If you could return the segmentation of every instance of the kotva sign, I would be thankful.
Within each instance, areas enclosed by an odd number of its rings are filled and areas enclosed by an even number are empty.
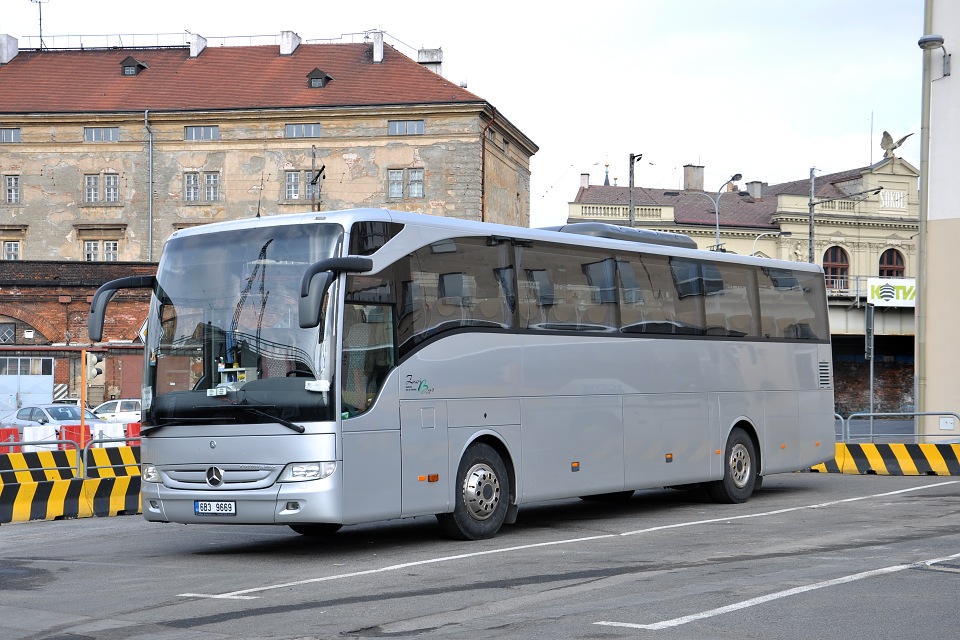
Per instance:
[[[895,307],[915,307],[916,295],[916,289],[915,280],[911,278],[868,278],[868,303],[876,306]]]

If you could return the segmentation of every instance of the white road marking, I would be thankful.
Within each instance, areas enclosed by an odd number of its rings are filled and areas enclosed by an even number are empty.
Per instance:
[[[660,630],[683,625],[695,621],[713,617],[795,595],[811,591],[901,571],[908,569],[931,565],[960,557],[959,553],[949,556],[907,564],[891,566],[841,577],[834,579],[773,593],[690,615],[649,624],[642,624],[602,621],[594,623],[596,625],[648,630]]]
[[[774,515],[809,509],[818,509],[845,503],[900,494],[958,483],[960,480],[938,483],[894,491],[765,512],[680,523],[614,534],[606,534],[509,547],[427,559],[361,571],[333,575],[247,589],[220,594],[181,593],[177,597],[186,597],[220,599],[254,599],[259,596],[248,596],[251,594],[309,584],[377,574],[414,567],[524,550],[644,534],[663,530]]]

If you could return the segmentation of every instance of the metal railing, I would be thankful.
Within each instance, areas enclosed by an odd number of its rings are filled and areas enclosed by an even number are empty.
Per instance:
[[[909,438],[916,444],[940,441],[948,443],[960,443],[960,436],[953,432],[944,434],[928,433],[922,434],[918,432],[917,417],[943,417],[952,416],[960,425],[960,416],[956,413],[947,411],[935,412],[857,412],[850,414],[845,420],[838,414],[834,414],[836,419],[841,420],[841,430],[838,441],[848,443],[856,441],[879,442],[902,442]],[[877,430],[878,423],[881,427],[891,425],[890,418],[897,418],[901,419],[895,427],[901,427],[904,419],[912,420],[912,427],[909,433],[899,429],[885,429]],[[854,434],[850,424],[855,420],[869,420],[869,426],[864,433]],[[883,418],[888,420],[875,420],[875,418]]]

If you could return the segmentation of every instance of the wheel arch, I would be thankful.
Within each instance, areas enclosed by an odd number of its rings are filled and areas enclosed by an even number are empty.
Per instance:
[[[724,448],[732,430],[738,428],[742,429],[750,438],[753,444],[756,457],[757,475],[762,475],[763,467],[763,458],[758,431],[752,421],[745,416],[741,416],[733,422],[723,441]]]
[[[517,483],[517,472],[513,457],[504,439],[498,434],[492,431],[485,430],[479,431],[466,441],[457,460],[457,465],[469,447],[477,443],[483,443],[493,448],[501,458],[507,470],[509,480],[510,496],[510,504],[516,504],[518,492]]]

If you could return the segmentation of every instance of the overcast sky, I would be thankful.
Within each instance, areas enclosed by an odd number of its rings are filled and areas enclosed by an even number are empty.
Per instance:
[[[811,167],[829,173],[865,166],[882,158],[879,142],[884,129],[897,138],[914,132],[897,154],[919,167],[921,79],[922,0],[613,0],[602,2],[491,0],[482,3],[450,2],[433,5],[366,0],[358,3],[305,0],[259,3],[230,0],[163,0],[155,3],[119,0],[1,0],[0,31],[22,39],[38,35],[41,11],[44,43],[55,48],[63,35],[195,33],[211,38],[297,32],[304,40],[327,39],[378,28],[388,33],[386,41],[415,59],[417,48],[443,48],[443,75],[488,101],[541,148],[532,161],[531,204],[533,226],[563,223],[583,172],[591,175],[591,184],[603,184],[604,165],[609,163],[611,183],[627,186],[629,153],[644,155],[636,167],[636,186],[679,188],[684,164],[704,165],[706,189],[716,189],[734,173],[743,173],[741,186],[752,179],[775,183],[807,178]]]

